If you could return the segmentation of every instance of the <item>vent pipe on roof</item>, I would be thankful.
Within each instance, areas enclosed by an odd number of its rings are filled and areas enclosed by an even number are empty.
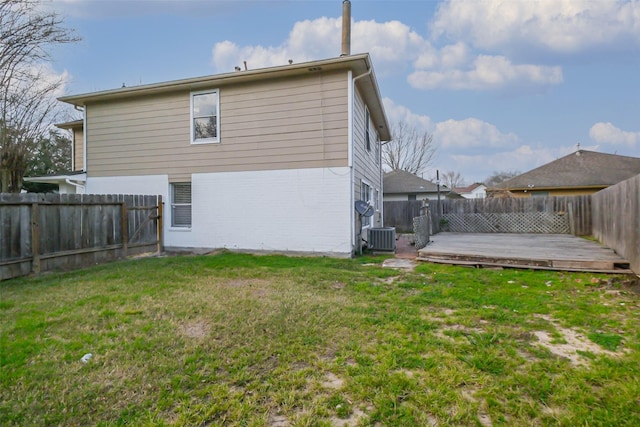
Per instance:
[[[351,54],[351,4],[350,0],[343,0],[342,25],[342,49],[341,56],[347,56]]]

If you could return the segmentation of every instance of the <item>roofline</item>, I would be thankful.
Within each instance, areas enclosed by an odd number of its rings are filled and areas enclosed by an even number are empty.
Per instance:
[[[65,122],[55,124],[53,125],[61,129],[71,129],[83,127],[83,120],[81,119],[77,119],[79,120],[76,120]]]
[[[84,106],[88,102],[117,99],[140,95],[145,95],[169,92],[177,90],[196,90],[202,87],[208,87],[212,84],[244,82],[258,80],[269,74],[295,75],[307,72],[314,72],[326,69],[358,68],[356,62],[363,61],[363,71],[368,71],[371,67],[369,55],[365,53],[322,60],[242,71],[237,71],[184,79],[107,90],[59,97],[59,101],[78,106]],[[354,64],[349,67],[350,63]]]
[[[586,153],[590,155],[606,156],[618,158],[623,158],[637,160],[640,158],[631,156],[627,156],[615,154],[598,152],[589,150],[579,149],[559,158],[511,178],[491,188],[503,190],[518,189],[530,189],[527,187],[514,187],[510,188],[508,185],[510,181],[520,180],[530,175],[539,170],[547,168],[552,164],[563,160],[572,156],[579,155]],[[589,185],[575,186],[570,188],[593,188],[598,187],[605,188],[608,186],[614,184],[595,184],[593,185]],[[547,187],[547,189],[565,188],[567,187]],[[544,187],[536,187],[540,189]]]
[[[382,142],[391,140],[390,128],[371,61],[368,52],[354,55],[347,55],[334,58],[263,68],[190,78],[150,84],[59,97],[58,100],[75,106],[82,107],[91,102],[117,100],[139,96],[159,94],[185,90],[191,91],[209,88],[213,85],[232,84],[261,80],[270,75],[281,77],[301,75],[311,72],[326,71],[346,69],[354,71],[354,77],[362,75],[370,85],[379,106],[379,112],[375,115]],[[370,76],[365,76],[368,72]]]
[[[86,172],[78,172],[74,173],[70,173],[53,175],[40,176],[30,177],[25,177],[22,179],[26,182],[39,182],[44,183],[57,182],[61,181],[64,182],[68,180],[86,182]]]

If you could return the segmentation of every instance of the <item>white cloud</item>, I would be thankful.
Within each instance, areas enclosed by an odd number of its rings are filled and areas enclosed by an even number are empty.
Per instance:
[[[511,146],[518,143],[519,139],[517,135],[513,133],[503,133],[495,126],[491,124],[475,118],[469,118],[462,120],[454,120],[452,119],[437,123],[434,132],[434,139],[444,149],[479,147],[491,148]]]
[[[409,75],[408,80],[413,87],[421,89],[429,89],[444,88],[456,90],[494,90],[517,86],[522,87],[537,86],[542,87],[562,83],[563,79],[562,69],[558,67],[543,66],[528,64],[514,64],[504,56],[478,55],[467,69],[460,69],[444,67],[439,69],[418,70]],[[442,63],[454,61],[456,66],[461,66],[462,54],[452,58],[443,57]]]
[[[246,60],[251,68],[259,68],[286,64],[289,58],[298,63],[308,61],[336,57],[341,53],[341,18],[332,18],[322,17],[314,20],[306,20],[295,23],[287,39],[279,46],[239,46],[230,41],[217,42],[213,48],[213,63],[217,71],[229,71]],[[380,23],[373,21],[353,21],[351,35],[352,39],[351,52],[355,54],[369,52],[374,60],[377,74],[385,74],[394,73],[416,60],[419,54],[431,48],[429,42],[399,21]]]
[[[379,23],[372,21],[355,21],[352,25],[352,45],[350,50],[354,53],[369,52],[374,60],[377,73],[381,76],[401,72],[412,66],[414,70],[408,78],[409,83],[417,89],[493,90],[519,86],[547,86],[563,82],[562,68],[527,64],[514,64],[504,56],[474,55],[465,43],[457,43],[445,46],[439,50],[405,24],[398,21]],[[212,51],[214,67],[220,72],[227,72],[247,61],[249,68],[259,68],[286,64],[289,58],[298,63],[338,56],[341,46],[341,18],[322,18],[297,22],[286,40],[278,46],[239,46],[229,40],[216,43]]]
[[[430,117],[425,115],[419,115],[414,113],[408,108],[404,106],[396,104],[392,99],[384,97],[383,100],[384,107],[391,126],[395,123],[402,121],[406,122],[409,125],[415,127],[418,131],[422,131],[432,133],[433,131],[433,125]]]
[[[589,133],[590,138],[598,143],[616,145],[621,145],[629,147],[633,147],[640,144],[640,132],[624,131],[616,127],[611,122],[604,123],[603,121],[595,124],[590,128]]]
[[[637,50],[640,45],[640,3],[636,0],[540,0],[532,1],[502,0],[469,1],[463,0],[448,0],[440,5],[431,26],[432,36],[436,38],[443,36],[452,39],[467,41],[477,48],[504,51],[512,51],[524,47],[559,53],[582,53],[593,48],[621,50]]]
[[[523,173],[550,162],[568,154],[575,150],[575,146],[565,146],[554,148],[539,146],[533,146],[524,144],[510,150],[505,150],[497,152],[490,152],[472,155],[464,153],[452,153],[443,164],[445,170],[451,170],[460,171],[466,180],[470,182],[481,182],[497,171],[518,171]]]

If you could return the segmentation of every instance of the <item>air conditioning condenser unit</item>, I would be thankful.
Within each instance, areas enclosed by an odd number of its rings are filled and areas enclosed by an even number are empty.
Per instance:
[[[395,227],[383,227],[381,228],[372,228],[368,229],[368,244],[370,248],[375,251],[388,251],[395,252],[396,248],[396,231]]]

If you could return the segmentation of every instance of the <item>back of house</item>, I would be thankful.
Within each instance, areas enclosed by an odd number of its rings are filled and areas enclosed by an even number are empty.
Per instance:
[[[67,124],[74,134],[74,169],[87,173],[84,192],[99,194],[161,194],[164,200],[164,241],[167,249],[202,249],[225,248],[238,250],[317,253],[344,256],[352,255],[360,243],[359,220],[366,227],[382,226],[382,188],[381,143],[391,138],[369,54],[359,54],[318,61],[252,70],[69,96],[59,98],[83,111],[82,121]],[[356,200],[364,200],[375,207],[374,217],[361,219],[353,207]]]

